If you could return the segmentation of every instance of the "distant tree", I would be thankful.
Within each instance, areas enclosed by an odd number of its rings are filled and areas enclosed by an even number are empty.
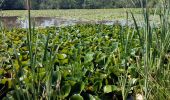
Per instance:
[[[85,0],[75,0],[75,4],[76,2],[75,7],[75,8],[79,8],[80,9],[84,8],[85,4],[84,6],[85,2]]]
[[[97,8],[96,6],[98,5],[94,3],[99,3],[94,1],[96,0],[85,0],[85,4],[86,6],[84,7],[89,9],[92,8],[92,9]]]
[[[24,9],[24,0],[3,0],[2,4],[0,8],[1,9],[11,10],[12,9]]]
[[[70,9],[85,8],[89,9],[104,8],[114,8],[131,7],[141,7],[141,3],[144,5],[142,6],[146,6],[146,0],[31,0],[31,8],[34,9]],[[1,0],[0,4],[1,2],[2,6],[1,4],[0,9],[25,9],[25,0]],[[157,2],[161,0],[147,0],[149,1],[147,5],[147,6],[152,7],[153,7],[159,3]],[[2,3],[2,1],[3,1],[5,2]],[[168,0],[163,0],[166,1]]]
[[[62,0],[60,3],[60,8],[63,9],[67,9],[76,8],[76,2],[78,1],[74,0]]]
[[[40,0],[31,0],[31,9],[39,9]]]

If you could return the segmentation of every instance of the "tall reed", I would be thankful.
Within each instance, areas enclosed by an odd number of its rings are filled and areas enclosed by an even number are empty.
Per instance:
[[[139,29],[144,31],[141,33],[140,34],[136,19],[135,18],[133,14],[134,13],[131,13],[133,20],[134,21],[136,30],[139,35],[139,38],[142,44],[141,45],[143,48],[143,58],[142,58],[144,62],[144,71],[141,70],[143,78],[144,78],[144,83],[142,87],[143,87],[144,94],[144,98],[145,100],[152,99],[169,99],[170,97],[167,95],[169,92],[163,84],[167,83],[162,81],[168,81],[170,75],[168,74],[167,74],[169,70],[165,70],[165,69],[169,69],[169,64],[164,65],[165,56],[169,52],[167,52],[170,48],[169,48],[170,43],[169,39],[170,41],[169,18],[169,5],[170,1],[166,0],[165,1],[163,0],[162,2],[162,6],[159,8],[157,9],[160,9],[159,15],[160,17],[160,22],[161,22],[160,26],[156,27],[150,24],[150,10],[149,6],[146,5],[146,7],[143,6],[142,0],[141,1],[142,9],[144,22],[142,27]],[[148,0],[146,0],[146,4],[148,4]],[[156,11],[154,11],[158,13],[154,13],[154,14],[158,14],[159,13]],[[160,30],[160,31],[158,30],[159,28]],[[157,38],[154,37],[157,36]],[[142,42],[143,40],[143,44]],[[156,45],[155,43],[156,41]]]

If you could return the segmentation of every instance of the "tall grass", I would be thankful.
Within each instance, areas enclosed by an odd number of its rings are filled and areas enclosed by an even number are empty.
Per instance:
[[[169,70],[166,70],[170,68],[169,64],[165,65],[164,62],[166,58],[164,57],[169,53],[168,51],[170,48],[170,39],[169,12],[169,5],[170,1],[168,0],[164,0],[166,1],[162,1],[162,6],[159,8],[157,9],[160,9],[160,19],[161,23],[160,27],[156,27],[159,29],[155,31],[155,27],[150,24],[150,15],[149,10],[150,8],[146,6],[146,9],[141,3],[142,7],[144,22],[144,26],[140,28],[143,30],[143,33],[140,33],[139,30],[137,23],[136,25],[136,20],[133,15],[133,13],[131,13],[133,19],[135,24],[135,28],[139,36],[139,38],[141,42],[141,47],[143,47],[143,56],[142,58],[144,62],[144,70],[140,70],[142,75],[144,79],[143,87],[144,95],[144,99],[147,100],[155,99],[160,100],[158,99],[166,100],[170,99],[168,87],[166,85],[170,75],[168,74]],[[157,36],[157,38],[154,38],[154,36]],[[149,2],[146,0],[146,4],[147,3]]]
[[[50,55],[47,53],[48,45],[51,32],[50,34],[49,32],[46,38],[46,41],[44,45],[45,45],[44,50],[44,52],[41,63],[42,65],[42,67],[44,67],[46,71],[46,73],[44,77],[45,78],[44,81],[47,81],[44,83],[46,83],[44,88],[46,89],[44,90],[43,91],[44,92],[43,95],[41,90],[40,92],[41,84],[41,82],[42,80],[39,80],[39,74],[38,75],[36,74],[35,70],[37,67],[38,71],[37,69],[38,72],[37,73],[41,73],[39,71],[39,67],[37,65],[37,54],[36,56],[37,49],[38,47],[37,42],[38,38],[41,38],[38,36],[36,36],[37,38],[34,42],[33,40],[33,35],[34,37],[36,33],[34,33],[34,27],[32,28],[31,22],[31,18],[30,7],[31,3],[30,0],[27,0],[28,15],[29,25],[27,36],[27,40],[28,44],[30,58],[31,74],[33,75],[32,84],[32,89],[33,97],[35,100],[38,99],[43,98],[49,100],[50,100],[51,97],[53,97],[51,88],[52,86],[52,77],[53,73],[55,73],[53,69],[54,63],[54,59],[55,61],[56,56],[51,56],[54,55],[55,55],[56,52],[54,52],[50,51]],[[35,82],[38,80],[37,85]],[[35,50],[32,48],[35,47]],[[35,88],[38,87],[38,89]],[[32,43],[35,42],[36,42],[36,43]],[[36,44],[35,46],[33,45]],[[44,94],[44,98],[43,96]]]
[[[30,82],[26,83],[23,84],[21,80],[20,81],[21,76],[25,74],[23,69],[24,69],[19,58],[17,51],[15,53],[19,66],[20,70],[18,71],[16,71],[15,66],[14,64],[14,72],[15,74],[19,74],[20,72],[20,75],[17,75],[14,79],[13,83],[15,93],[11,94],[18,100],[32,100],[45,99],[49,100],[55,95],[52,95],[51,87],[52,85],[52,76],[54,72],[54,70],[53,69],[55,56],[50,56],[53,55],[55,55],[54,52],[50,51],[51,55],[49,55],[47,53],[48,46],[50,34],[49,32],[48,35],[45,40],[47,41],[44,44],[44,55],[43,53],[41,62],[38,62],[37,58],[38,60],[39,58],[37,57],[38,47],[38,39],[41,38],[34,30],[35,29],[33,25],[32,27],[31,15],[30,10],[31,10],[30,5],[31,5],[31,1],[29,0],[26,1],[27,6],[28,16],[28,20],[27,39],[27,46],[29,54],[29,63],[30,73],[27,73],[30,75],[25,75],[32,78]],[[46,71],[45,75],[43,77],[45,78],[42,80],[40,80],[40,68],[43,67],[44,67]],[[42,81],[45,81],[45,87],[43,84],[42,86]],[[38,63],[40,63],[41,66],[38,65]],[[19,83],[19,88],[18,86]],[[41,89],[44,88],[43,90]],[[15,96],[16,94],[16,98]]]

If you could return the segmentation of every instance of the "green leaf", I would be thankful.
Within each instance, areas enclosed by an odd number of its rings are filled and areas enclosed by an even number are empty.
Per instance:
[[[82,96],[79,94],[73,94],[75,95],[71,96],[70,100],[84,100]]]
[[[104,86],[104,93],[108,93],[113,92],[117,90],[117,87],[114,85],[108,85]]]
[[[1,75],[5,73],[7,72],[5,70],[0,68],[0,75]]]
[[[93,59],[93,57],[94,53],[92,52],[90,52],[86,54],[85,57],[85,63],[91,62]]]
[[[83,91],[85,87],[85,83],[83,82],[78,82],[73,86],[72,93],[78,93],[78,94],[82,92]]]
[[[12,84],[12,79],[10,78],[4,78],[6,79],[1,79],[0,83],[2,84],[6,84],[7,81],[8,83],[8,88],[11,88]]]
[[[69,84],[65,84],[67,85],[62,86],[61,90],[61,94],[62,98],[64,98],[68,96],[71,90],[71,85]]]
[[[101,89],[102,85],[102,81],[99,81],[95,82],[93,87],[95,92],[99,91]]]
[[[58,59],[62,60],[66,58],[68,56],[65,54],[57,54]]]
[[[64,49],[63,48],[61,52],[67,54],[68,52],[68,48],[66,46]]]
[[[101,52],[99,52],[95,60],[95,62],[99,62],[106,58],[107,57],[106,54],[105,54]]]
[[[90,94],[89,95],[89,100],[96,100],[94,96]]]
[[[59,62],[62,64],[68,64],[68,59],[64,59]]]
[[[114,42],[111,47],[112,47],[112,51],[115,51],[118,47],[118,42]]]

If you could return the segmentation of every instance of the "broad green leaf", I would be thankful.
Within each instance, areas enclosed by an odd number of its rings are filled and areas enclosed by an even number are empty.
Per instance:
[[[68,59],[62,59],[64,60],[60,60],[61,64],[68,64]]]
[[[1,79],[0,82],[2,84],[6,84],[4,83],[8,82],[8,88],[11,88],[12,84],[12,79],[10,78],[3,78],[5,79]]]
[[[69,84],[65,84],[67,85],[62,86],[61,90],[61,94],[62,98],[64,98],[68,96],[71,90],[71,85]]]
[[[66,58],[68,56],[65,54],[57,54],[58,59],[62,60]]]
[[[96,100],[94,96],[90,94],[89,95],[89,100]]]
[[[73,87],[72,92],[74,93],[78,93],[78,94],[82,92],[83,91],[85,87],[85,83],[83,82],[77,82]]]
[[[68,52],[68,48],[64,48],[64,50],[63,48],[61,52],[65,54],[69,53]]]
[[[103,90],[104,88],[104,93],[108,93],[113,92],[117,90],[117,87],[114,85],[108,85],[104,86]]]
[[[73,94],[75,95],[71,96],[70,100],[84,100],[82,96],[79,94]]]

